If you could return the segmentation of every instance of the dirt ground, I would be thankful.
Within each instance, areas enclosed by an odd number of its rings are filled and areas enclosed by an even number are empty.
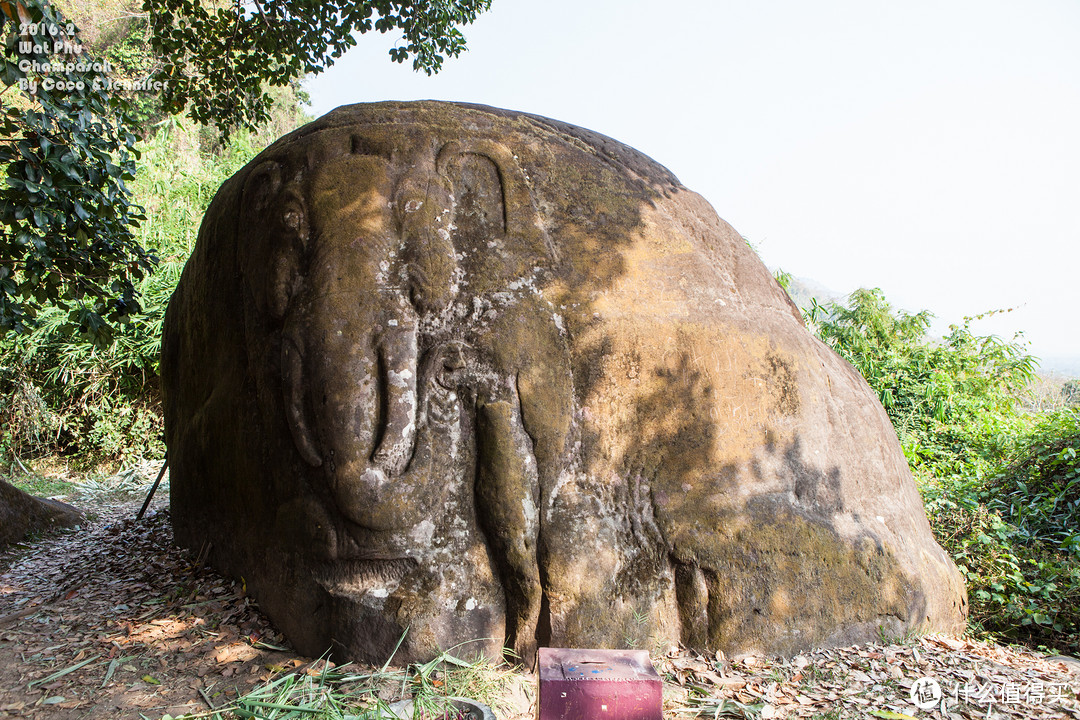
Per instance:
[[[173,546],[168,511],[157,504],[139,523],[133,519],[141,503],[134,501],[95,510],[96,518],[80,530],[14,549],[0,558],[0,717],[65,718],[160,717],[208,710],[270,676],[269,667],[289,663],[296,657],[238,584],[226,581]]]
[[[79,530],[19,546],[0,554],[0,717],[69,720],[206,715],[272,677],[309,668],[313,660],[295,655],[239,584],[222,578],[173,544],[168,510],[161,498],[142,521],[135,521],[139,500],[93,508],[94,518]],[[915,718],[1080,717],[1080,663],[1045,658],[1027,651],[961,638],[927,636],[893,644],[816,651],[785,660],[751,657],[732,662],[720,655],[705,657],[684,651],[654,654],[654,661],[665,678],[665,717],[783,718]],[[536,709],[522,704],[499,717],[531,718]]]

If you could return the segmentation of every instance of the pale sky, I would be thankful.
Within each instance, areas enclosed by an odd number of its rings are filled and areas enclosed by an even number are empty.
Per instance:
[[[672,5],[634,0],[494,0],[492,9],[464,29],[470,50],[431,78],[391,62],[386,52],[396,37],[367,35],[329,71],[308,82],[315,116],[344,104],[385,100],[439,99],[480,103],[540,114],[593,129],[639,149],[672,170],[687,187],[705,196],[720,215],[751,241],[766,263],[844,293],[859,287],[881,287],[893,304],[911,311],[930,309],[945,325],[985,311],[1016,307],[1015,311],[975,324],[976,331],[1008,338],[1020,330],[1038,357],[1080,355],[1080,0],[917,0],[721,1],[689,0]]]

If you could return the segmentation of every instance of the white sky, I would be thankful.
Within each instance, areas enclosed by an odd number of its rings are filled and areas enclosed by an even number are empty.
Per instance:
[[[668,5],[636,0],[494,0],[492,9],[464,30],[470,50],[431,78],[391,62],[386,54],[396,37],[368,35],[330,70],[307,83],[316,116],[343,104],[392,99],[437,99],[475,102],[541,114],[599,131],[637,148],[670,168],[687,187],[704,195],[722,216],[754,244],[766,263],[844,293],[861,286],[882,288],[893,304],[911,311],[930,309],[945,323],[994,309],[1016,307],[1016,311],[976,323],[975,331],[1009,337],[1022,329],[1035,356],[1080,356],[1080,3],[1076,0],[789,0],[686,0]]]

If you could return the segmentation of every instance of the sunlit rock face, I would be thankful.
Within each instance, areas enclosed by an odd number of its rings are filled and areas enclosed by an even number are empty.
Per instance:
[[[541,645],[607,647],[675,642],[730,653],[790,653],[816,645],[849,643],[917,628],[958,629],[965,615],[965,590],[955,567],[933,540],[918,494],[887,416],[859,374],[806,331],[798,312],[745,242],[699,197],[651,159],[602,135],[545,118],[485,107],[423,102],[345,106],[281,139],[224,184],[214,200],[166,317],[161,363],[176,539],[228,574],[243,578],[265,611],[301,652],[383,662],[405,636],[395,661],[422,659],[464,641],[492,656],[509,647],[525,658]]]

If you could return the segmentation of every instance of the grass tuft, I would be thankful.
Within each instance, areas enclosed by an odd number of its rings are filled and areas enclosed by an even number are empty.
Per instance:
[[[390,669],[388,664],[379,669],[366,669],[350,663],[336,666],[322,658],[303,668],[281,674],[225,706],[201,713],[161,720],[233,720],[239,719],[284,720],[311,718],[322,720],[475,720],[455,706],[452,698],[463,697],[491,706],[498,706],[515,676],[515,671],[504,662],[485,659],[466,661],[445,651],[429,663],[411,665],[404,669]]]

